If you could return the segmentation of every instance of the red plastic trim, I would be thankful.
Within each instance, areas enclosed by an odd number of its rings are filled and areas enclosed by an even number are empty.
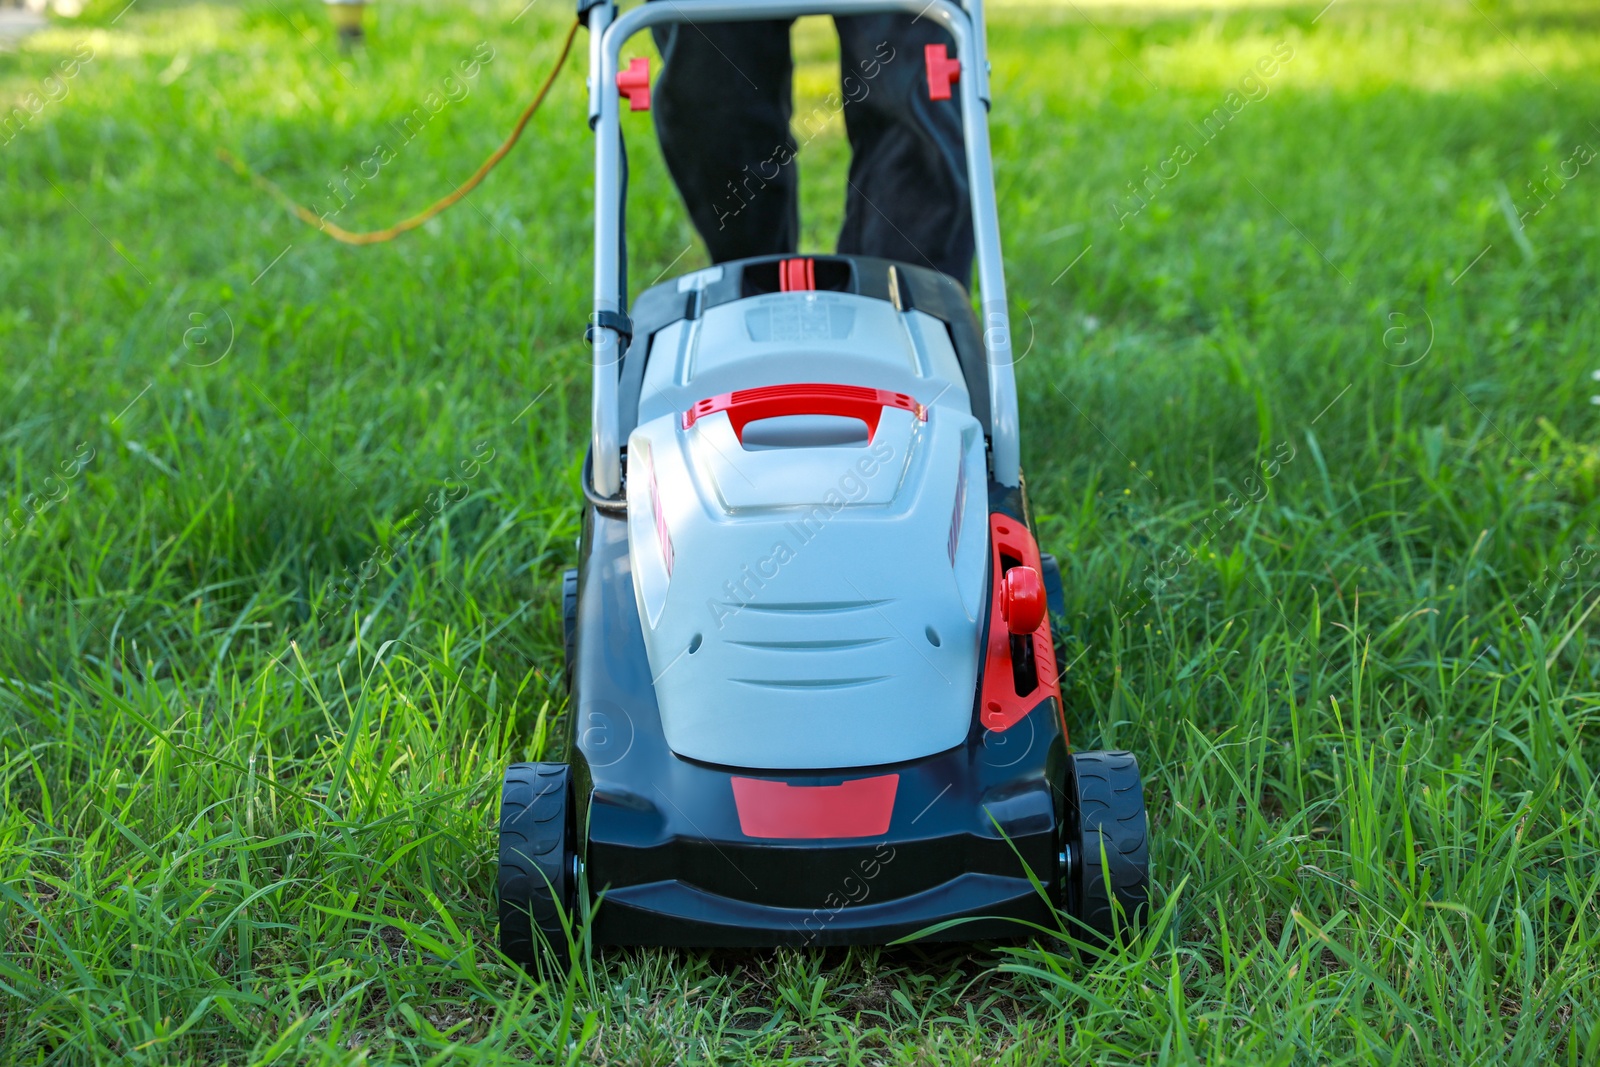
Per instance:
[[[1032,634],[1021,639],[1032,641],[1038,681],[1032,691],[1023,695],[1016,692],[1011,651],[1012,634],[1004,623],[1005,570],[1002,557],[1010,557],[1019,566],[1031,568],[1038,575],[1042,570],[1038,547],[1026,524],[1001,513],[990,513],[990,528],[992,551],[992,599],[980,707],[980,721],[986,730],[1001,732],[1016,724],[1049,696],[1055,699],[1065,738],[1065,724],[1054,652],[1047,611]]]
[[[842,838],[866,837],[886,834],[890,823],[899,777],[897,773],[842,782],[832,786],[794,786],[784,782],[734,776],[731,780],[741,830],[747,837],[793,839]]]
[[[627,68],[616,73],[616,84],[619,92],[629,100],[630,111],[649,111],[651,104],[650,75],[649,70],[650,60],[646,57],[636,57],[631,59]]]
[[[927,44],[925,48],[925,62],[930,100],[950,100],[952,97],[951,86],[959,82],[961,65],[959,59],[949,59],[945,44]]]
[[[875,388],[821,383],[803,383],[738,390],[699,401],[682,416],[682,427],[687,430],[699,419],[720,411],[726,412],[736,435],[741,441],[745,426],[752,421],[791,415],[834,415],[859,419],[867,425],[870,440],[875,436],[882,412],[886,407],[908,411],[926,422],[927,410],[910,395]]]
[[[812,258],[796,258],[780,261],[779,268],[780,291],[786,292],[815,290],[815,264]]]

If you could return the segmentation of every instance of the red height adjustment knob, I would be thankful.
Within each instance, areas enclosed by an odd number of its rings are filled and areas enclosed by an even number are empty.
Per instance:
[[[1001,611],[1009,632],[1014,635],[1024,635],[1036,632],[1044,620],[1047,608],[1046,594],[1038,571],[1031,567],[1018,565],[1007,570],[1002,580]]]
[[[925,48],[925,60],[930,100],[948,100],[952,97],[951,86],[960,81],[960,59],[949,59],[945,44],[927,44]]]
[[[616,84],[620,93],[628,98],[631,111],[648,111],[650,107],[650,84],[649,59],[645,57],[635,57],[630,60],[628,68],[616,73]]]

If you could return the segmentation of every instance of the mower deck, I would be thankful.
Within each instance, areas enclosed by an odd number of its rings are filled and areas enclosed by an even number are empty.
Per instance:
[[[674,755],[665,741],[629,572],[626,521],[591,509],[584,537],[572,680],[574,702],[572,767],[577,825],[587,827],[586,881],[605,895],[594,918],[593,939],[602,943],[714,946],[884,943],[948,919],[984,916],[990,920],[953,927],[942,936],[965,940],[1018,932],[1012,918],[1048,922],[1047,903],[1028,879],[1024,864],[1047,888],[1057,884],[1059,800],[1049,784],[1065,757],[1056,702],[1049,697],[1002,734],[974,726],[963,745],[921,759],[854,769],[774,773],[715,766]]]
[[[594,943],[702,946],[881,944],[909,937],[961,940],[1017,935],[1067,913],[1104,938],[1144,907],[1147,845],[1137,765],[1126,753],[1069,753],[1047,602],[1060,611],[1060,576],[1032,539],[1023,490],[987,478],[979,412],[988,409],[983,345],[965,290],[942,274],[884,260],[839,256],[735,261],[652,287],[635,302],[631,342],[619,374],[628,479],[621,499],[588,492],[578,566],[563,583],[570,713],[566,764],[516,764],[508,775],[501,821],[501,943],[531,965],[543,940],[561,957],[568,932],[559,919],[591,912]]]

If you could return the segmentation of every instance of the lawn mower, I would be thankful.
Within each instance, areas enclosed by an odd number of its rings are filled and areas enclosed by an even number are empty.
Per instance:
[[[1018,413],[987,127],[988,82],[981,0],[671,0],[618,12],[606,2],[590,6],[590,119],[596,135],[592,427],[578,565],[563,580],[568,762],[514,763],[505,775],[499,829],[499,909],[503,952],[531,968],[582,943],[713,947],[881,944],[913,937],[972,940],[1028,934],[1031,924],[1094,941],[1136,926],[1147,905],[1147,826],[1137,762],[1128,752],[1069,752],[1050,614],[1063,611],[1059,568],[1035,543],[1019,463]],[[726,262],[648,287],[628,308],[624,291],[622,97],[633,111],[649,106],[648,60],[618,68],[623,43],[656,24],[886,12],[917,13],[947,29],[956,49],[927,48],[929,93],[960,94],[983,320],[959,281],[918,265],[852,255],[769,256]]]

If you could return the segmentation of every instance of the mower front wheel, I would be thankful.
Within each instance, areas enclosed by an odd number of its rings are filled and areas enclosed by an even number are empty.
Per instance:
[[[1104,944],[1128,936],[1144,924],[1149,908],[1148,826],[1137,759],[1126,750],[1072,753],[1066,775],[1061,862],[1064,910],[1080,925],[1073,934]]]
[[[546,951],[563,972],[570,961],[569,940],[561,918],[573,925],[578,876],[570,770],[565,763],[519,763],[511,765],[504,775],[499,830],[499,862],[498,883],[501,950],[531,972],[539,966]]]

